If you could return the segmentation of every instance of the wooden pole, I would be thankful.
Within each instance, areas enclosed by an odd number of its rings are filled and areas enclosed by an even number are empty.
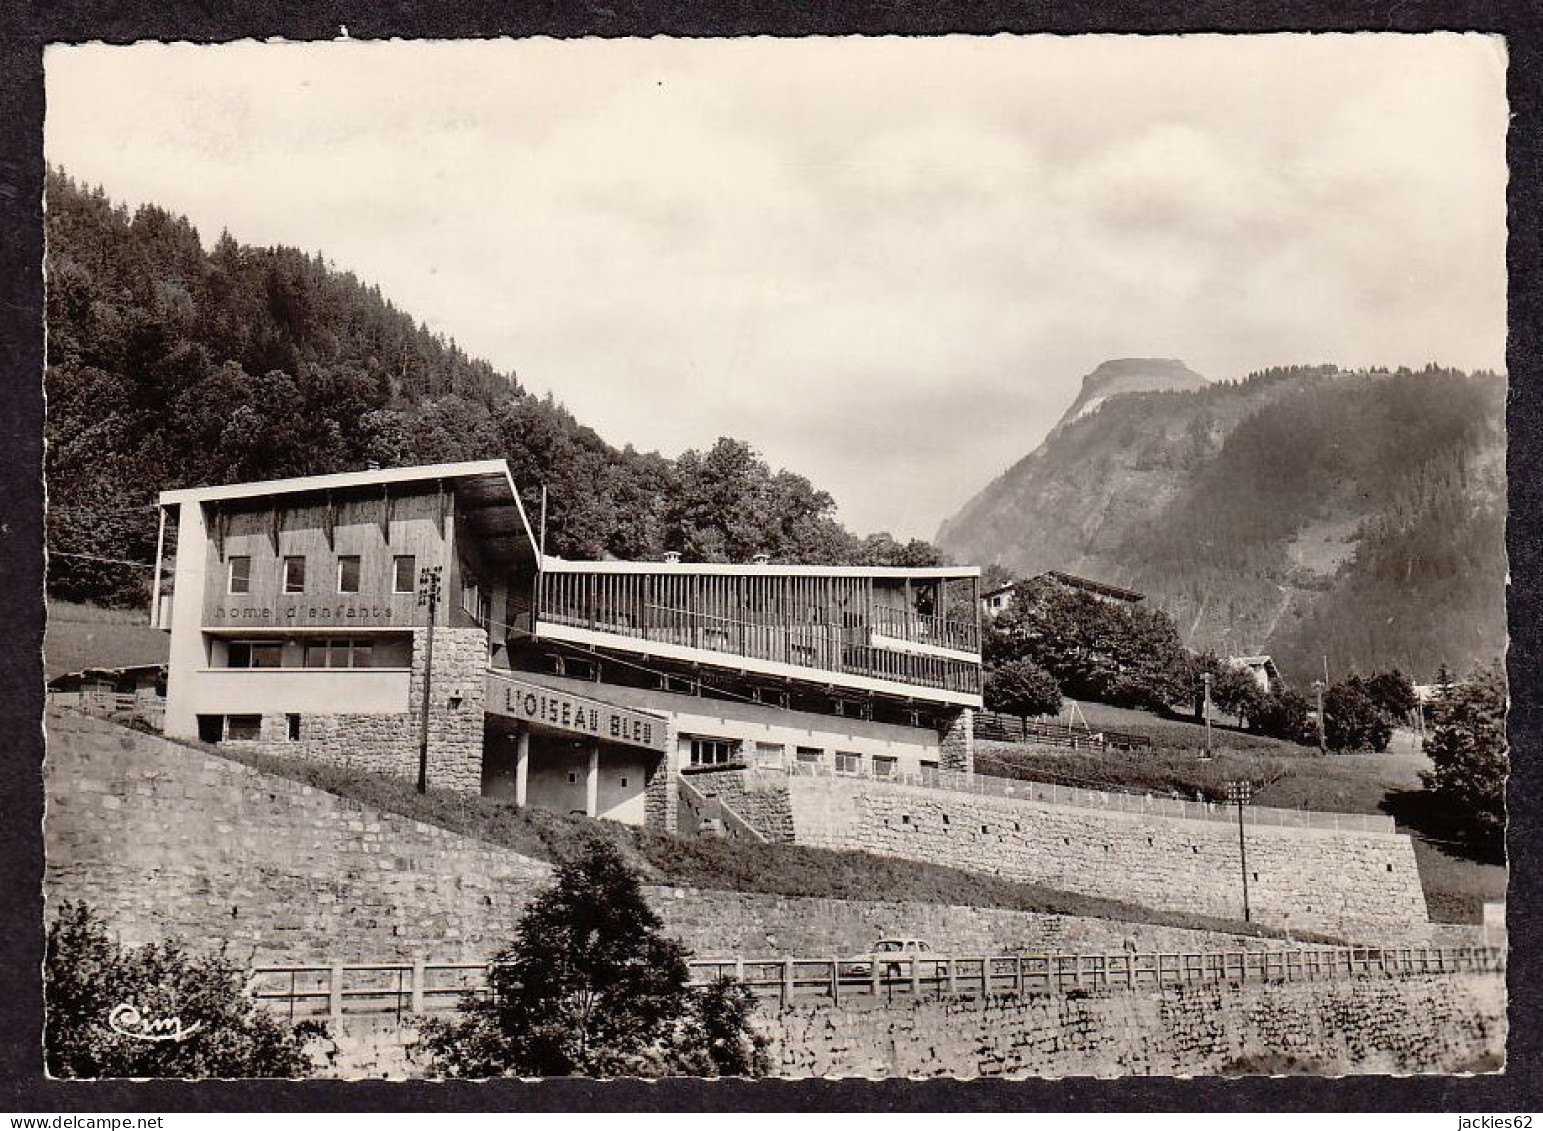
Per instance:
[[[150,599],[150,626],[160,628],[160,593],[161,569],[163,553],[166,515],[164,506],[158,506],[158,528],[152,588]]]

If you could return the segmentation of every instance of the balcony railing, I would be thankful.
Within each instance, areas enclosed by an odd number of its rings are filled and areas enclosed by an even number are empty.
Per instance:
[[[852,585],[853,579],[835,578],[830,586],[817,589],[808,583],[824,579],[764,579],[790,581],[785,589],[734,587],[735,577],[665,577],[548,573],[542,577],[537,614],[540,621],[640,640],[974,695],[980,692],[979,662],[923,652],[905,652],[873,645],[873,637],[899,635],[870,624],[862,613],[837,602],[861,605],[862,591]],[[906,629],[915,643],[932,643],[962,651],[974,627],[911,613],[914,623],[886,620],[885,628]]]

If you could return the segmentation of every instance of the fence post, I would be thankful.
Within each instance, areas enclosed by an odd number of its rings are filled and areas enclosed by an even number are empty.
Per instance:
[[[781,1002],[785,1007],[793,994],[793,960],[785,958],[782,964],[781,995]]]
[[[957,966],[958,960],[954,955],[946,956],[948,982],[947,983],[947,992],[950,997],[957,996]]]
[[[832,1004],[839,1003],[840,995],[840,977],[839,956],[830,958],[831,970],[830,984]]]
[[[871,993],[876,999],[880,993],[880,965],[876,958],[872,958],[870,962]]]
[[[1025,989],[1024,980],[1023,958],[1022,953],[1014,957],[1014,981],[1015,995],[1020,997],[1024,996]]]
[[[411,1006],[413,1014],[421,1014],[425,1012],[425,974],[426,964],[421,955],[415,956],[412,967],[411,998]]]
[[[343,1012],[343,986],[344,968],[342,962],[336,961],[330,965],[329,998],[329,1016],[334,1019],[341,1019]]]
[[[920,967],[919,960],[913,955],[910,960],[910,966],[913,997],[919,998],[921,994],[921,988]]]

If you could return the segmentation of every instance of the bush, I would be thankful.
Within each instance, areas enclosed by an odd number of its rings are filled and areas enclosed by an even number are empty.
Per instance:
[[[110,937],[104,924],[85,903],[65,903],[47,933],[45,965],[45,1056],[49,1074],[56,1077],[157,1077],[164,1078],[303,1077],[311,1074],[313,1065],[303,1049],[308,1040],[327,1031],[319,1022],[306,1022],[293,1027],[262,1011],[244,991],[247,974],[222,956],[191,956],[175,941],[125,949]],[[148,1040],[124,1033],[171,1018],[179,1019],[185,1038]]]
[[[425,1042],[437,1070],[449,1076],[666,1075],[754,1071],[762,1045],[750,1029],[748,991],[732,981],[696,991],[688,985],[687,950],[661,932],[661,922],[645,901],[637,878],[611,843],[594,837],[580,856],[558,866],[555,885],[530,904],[516,927],[514,943],[493,959],[488,995],[465,998],[456,1022],[426,1021]]]
[[[1311,720],[1308,702],[1303,696],[1288,688],[1281,688],[1261,697],[1248,718],[1250,729],[1262,734],[1298,743],[1311,743],[1316,741],[1316,734]]]

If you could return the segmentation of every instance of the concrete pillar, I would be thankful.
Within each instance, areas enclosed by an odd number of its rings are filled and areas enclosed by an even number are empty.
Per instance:
[[[586,779],[586,814],[592,818],[598,816],[599,761],[600,747],[598,742],[592,742],[589,747],[589,755]]]
[[[528,793],[528,771],[530,740],[530,732],[523,728],[517,733],[516,740],[515,784],[515,804],[522,808],[526,806]]]

